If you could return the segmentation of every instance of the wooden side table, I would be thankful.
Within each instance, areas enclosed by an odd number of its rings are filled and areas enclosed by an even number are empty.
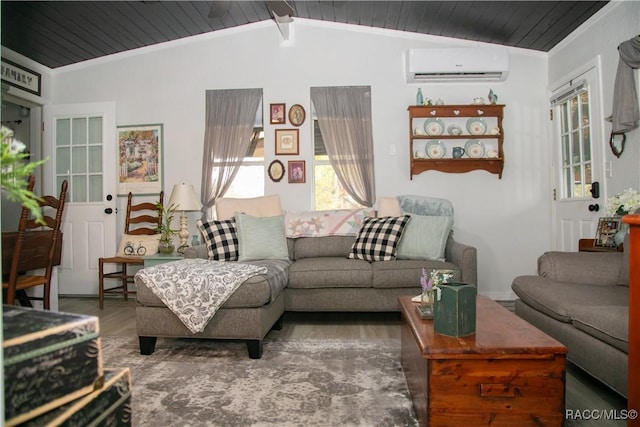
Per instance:
[[[158,253],[159,254],[144,256],[142,257],[144,262],[144,268],[145,268],[168,262],[185,259],[184,257],[177,253],[168,254],[164,254]]]
[[[622,244],[616,248],[604,247],[596,247],[594,244],[596,239],[579,239],[579,251],[582,252],[623,252],[623,246]]]

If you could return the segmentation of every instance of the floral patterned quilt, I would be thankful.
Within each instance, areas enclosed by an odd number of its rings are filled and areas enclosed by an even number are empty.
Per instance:
[[[245,281],[251,277],[262,274],[266,274],[267,268],[249,264],[212,261],[197,258],[180,260],[142,269],[136,273],[136,280],[142,281],[183,323],[194,334],[203,331],[210,320],[216,312],[235,290]]]

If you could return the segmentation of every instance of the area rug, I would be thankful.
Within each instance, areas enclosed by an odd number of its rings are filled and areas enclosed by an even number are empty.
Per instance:
[[[400,360],[400,340],[303,340],[293,341],[265,340],[262,359],[249,359],[244,342],[183,339],[158,339],[155,352],[149,356],[140,355],[136,337],[103,337],[103,359],[105,368],[129,367],[132,375],[132,413],[134,426],[403,426],[417,426]]]

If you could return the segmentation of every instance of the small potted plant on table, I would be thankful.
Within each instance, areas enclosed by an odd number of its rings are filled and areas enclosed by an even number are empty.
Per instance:
[[[176,235],[179,230],[170,228],[177,207],[173,204],[166,208],[159,202],[157,202],[156,206],[162,218],[162,220],[158,227],[157,231],[161,235],[159,243],[158,251],[163,254],[169,254],[173,253],[175,249],[175,245],[173,240],[173,236]]]

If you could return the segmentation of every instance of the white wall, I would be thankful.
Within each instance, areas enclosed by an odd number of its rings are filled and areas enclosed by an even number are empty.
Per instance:
[[[280,48],[280,36],[274,23],[266,22],[110,57],[55,70],[53,77],[53,103],[117,101],[117,125],[153,123],[165,123],[165,190],[168,194],[175,182],[190,182],[199,190],[204,128],[204,97],[206,89],[261,87],[264,91],[264,104],[284,102],[289,106],[299,102],[310,112],[309,88],[314,86],[368,85],[372,87],[373,132],[375,148],[376,186],[378,195],[418,194],[451,199],[455,207],[455,235],[458,240],[478,247],[479,293],[498,298],[511,298],[510,283],[516,275],[535,272],[536,257],[550,246],[550,207],[547,126],[547,54],[510,48],[511,69],[507,82],[415,85],[404,82],[403,54],[410,47],[479,46],[471,42],[336,24],[320,23],[296,19],[293,46]],[[502,179],[483,170],[459,175],[430,171],[409,179],[407,106],[414,103],[418,86],[431,99],[441,98],[448,103],[470,103],[474,96],[487,96],[490,87],[499,95],[499,103],[506,104],[504,125],[506,162]],[[280,193],[285,209],[304,210],[313,208],[311,179],[308,174],[307,184],[267,183],[266,193]],[[310,174],[312,157],[310,120],[300,128],[300,157],[279,156],[280,160],[305,159]],[[266,165],[274,158],[273,127],[266,120]],[[397,146],[397,155],[388,154],[391,143]]]
[[[551,84],[558,82],[564,77],[594,60],[597,55],[601,57],[602,71],[602,85],[604,117],[598,118],[604,122],[605,134],[602,139],[594,139],[594,144],[604,144],[606,156],[605,162],[610,174],[605,181],[605,192],[601,205],[609,197],[629,187],[640,190],[640,130],[637,129],[627,134],[626,150],[619,159],[613,155],[608,145],[608,138],[611,131],[611,124],[603,119],[612,113],[614,83],[619,60],[618,45],[640,34],[640,1],[613,1],[602,9],[581,27],[580,30],[571,35],[549,52],[549,80]]]

